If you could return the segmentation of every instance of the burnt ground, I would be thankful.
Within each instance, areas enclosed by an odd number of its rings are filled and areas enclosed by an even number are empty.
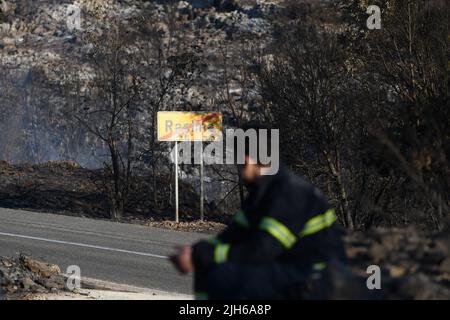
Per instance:
[[[368,275],[366,268],[370,265],[376,265],[380,267],[382,276],[382,287],[387,294],[387,298],[416,299],[450,299],[450,234],[446,232],[433,232],[421,230],[415,227],[400,229],[395,228],[385,229],[379,228],[363,232],[356,232],[350,233],[345,237],[347,254],[350,266],[355,273],[367,279]]]
[[[435,232],[425,231],[415,227],[403,229],[385,229],[379,228],[363,232],[348,233],[345,238],[347,253],[353,274],[365,278],[369,277],[366,268],[370,265],[378,265],[382,271],[382,284],[388,294],[383,298],[422,299],[450,299],[450,234],[446,232]],[[107,200],[93,182],[93,176],[97,174],[69,162],[52,162],[39,165],[24,165],[16,166],[0,161],[0,206],[39,212],[46,212],[100,219],[109,219]],[[185,205],[181,209],[182,222],[178,224],[173,222],[173,209],[169,207],[168,211],[151,210],[151,203],[141,200],[148,195],[137,192],[131,195],[130,208],[124,218],[124,222],[135,223],[157,227],[187,231],[215,233],[224,228],[230,216],[208,216],[205,222],[195,221],[198,203],[196,193],[182,184],[183,198],[179,201]],[[145,187],[146,179],[141,177],[140,185]]]
[[[89,170],[79,167],[76,163],[55,161],[36,165],[28,164],[12,165],[4,161],[0,161],[0,206],[7,208],[60,214],[100,219],[110,219],[109,213],[108,200],[99,187],[98,178],[102,174],[101,170]],[[199,209],[198,196],[190,186],[180,181],[180,224],[174,224],[174,209],[169,206],[164,210],[155,209],[150,200],[150,178],[142,176],[135,178],[134,183],[135,187],[131,193],[127,208],[122,221],[126,222],[180,230],[213,233],[223,228],[231,217],[226,215],[210,214],[214,209],[206,202],[205,206],[207,221],[197,221]]]

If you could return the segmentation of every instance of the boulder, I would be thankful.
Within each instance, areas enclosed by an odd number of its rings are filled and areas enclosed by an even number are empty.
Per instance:
[[[35,29],[34,29],[33,33],[38,35],[42,35],[48,31],[45,27],[41,26],[39,26]]]
[[[214,0],[189,0],[187,1],[192,7],[192,8],[196,9],[200,9],[211,8]]]
[[[436,283],[428,276],[422,273],[418,273],[404,278],[399,283],[398,289],[398,293],[402,299],[429,300],[446,300],[450,299],[450,290]]]
[[[390,266],[389,268],[389,272],[390,276],[394,278],[398,278],[403,276],[406,274],[407,270],[405,267],[401,266]]]
[[[35,260],[25,257],[27,258],[24,258],[23,264],[32,272],[40,275],[46,278],[48,278],[52,276],[52,275],[56,275],[60,273],[60,268],[56,265],[49,264]]]
[[[220,11],[224,11],[228,12],[238,10],[240,7],[237,0],[213,0],[213,6],[217,8],[216,9]]]
[[[450,257],[448,257],[440,264],[439,271],[443,273],[447,273],[450,274]]]
[[[11,28],[11,25],[8,23],[0,23],[0,33],[4,33],[5,34],[9,32]]]
[[[21,299],[36,293],[42,293],[52,291],[58,291],[67,290],[66,285],[66,278],[61,274],[58,266],[34,260],[26,256],[22,255],[17,258],[12,258],[0,257],[0,299]]]
[[[13,38],[7,37],[3,37],[2,40],[3,45],[6,47],[15,47],[16,43],[15,39]]]
[[[34,291],[38,289],[39,287],[29,276],[23,278],[22,283],[23,290],[28,291]]]

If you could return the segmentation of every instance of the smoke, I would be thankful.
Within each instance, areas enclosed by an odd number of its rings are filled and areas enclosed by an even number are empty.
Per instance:
[[[31,163],[36,164],[51,161],[73,161],[84,167],[91,168],[100,168],[106,159],[107,150],[101,144],[89,137],[84,129],[71,115],[70,106],[64,91],[48,82],[42,70],[31,69],[25,72],[14,70],[1,70],[0,79],[0,134],[0,160],[5,160],[15,164],[24,163]]]

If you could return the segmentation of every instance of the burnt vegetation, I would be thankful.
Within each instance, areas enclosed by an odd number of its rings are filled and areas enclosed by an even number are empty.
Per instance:
[[[125,18],[100,10],[83,12],[93,23],[67,43],[68,48],[84,45],[74,64],[58,66],[58,81],[39,65],[25,70],[12,67],[2,59],[0,66],[0,159],[15,163],[40,163],[52,160],[76,161],[85,168],[66,168],[69,176],[76,170],[77,180],[81,177],[87,186],[73,191],[78,201],[69,201],[68,210],[90,212],[85,205],[93,206],[92,215],[119,220],[134,216],[167,218],[173,204],[173,166],[168,156],[171,147],[156,140],[156,113],[162,110],[181,110],[222,111],[226,127],[240,126],[255,118],[280,131],[280,150],[283,162],[322,189],[337,210],[341,223],[349,229],[366,229],[376,226],[396,226],[419,225],[433,230],[446,228],[449,222],[449,46],[449,5],[447,1],[389,0],[372,1],[382,9],[382,30],[367,30],[365,8],[359,0],[342,0],[337,2],[287,1],[263,14],[270,23],[270,35],[253,36],[230,27],[213,45],[200,45],[192,39],[204,37],[202,28],[225,28],[226,23],[202,16],[204,10],[213,10],[221,15],[246,10],[240,1],[214,1],[214,9],[179,9],[177,1],[165,1],[163,17],[149,6]],[[21,167],[4,163],[0,168],[0,205],[51,210],[52,204],[32,206],[29,196],[44,188],[25,167],[27,189],[19,178]],[[243,194],[234,167],[212,167],[208,173],[212,184],[220,184],[220,199],[207,201],[207,219],[218,221],[238,207]],[[184,210],[194,220],[198,206],[195,189],[187,179],[182,185]],[[0,22],[12,18],[0,10]],[[196,175],[195,168],[182,168],[187,174]],[[184,26],[191,19],[194,32]],[[0,50],[11,50],[0,43]],[[89,198],[83,205],[72,205]]]
[[[339,6],[343,21],[337,24],[334,17],[329,21],[318,22],[328,16],[329,8],[321,12],[304,15],[312,7],[300,4],[292,6],[285,16],[287,23],[279,26],[280,39],[274,43],[273,54],[261,64],[258,74],[261,86],[261,93],[271,116],[268,122],[281,129],[281,151],[290,165],[323,188],[339,210],[342,222],[349,228],[365,228],[382,224],[392,225],[413,223],[427,224],[432,228],[440,228],[449,211],[448,202],[449,171],[448,162],[448,98],[448,5],[443,2],[413,1],[386,1],[378,3],[383,10],[383,26],[381,30],[367,30],[362,10],[357,11],[359,1],[342,1]]]

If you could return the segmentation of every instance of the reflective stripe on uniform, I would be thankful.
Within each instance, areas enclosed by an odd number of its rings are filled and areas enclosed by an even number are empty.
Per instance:
[[[213,237],[209,239],[208,238],[208,243],[209,243],[215,246],[216,245],[221,243],[220,239],[216,238],[217,237]]]
[[[331,226],[337,219],[333,209],[329,209],[329,210],[325,212],[326,213],[314,217],[309,220],[308,220],[303,229],[300,233],[300,237],[304,237],[313,234]]]
[[[195,299],[198,300],[208,300],[208,294],[206,292],[202,292],[196,291],[195,294]]]
[[[228,257],[228,253],[230,249],[230,245],[228,244],[217,244],[214,251],[214,262],[218,264],[226,262]]]
[[[241,210],[236,213],[234,217],[234,221],[239,225],[243,227],[248,228],[249,226],[249,222],[244,212]]]
[[[296,237],[286,226],[275,219],[270,217],[266,217],[262,219],[260,226],[261,229],[266,231],[269,233],[279,241],[287,248],[291,248],[295,243],[297,239]]]
[[[313,270],[316,271],[320,271],[326,269],[327,265],[327,263],[323,262],[317,262],[319,263],[314,263],[312,266]]]

